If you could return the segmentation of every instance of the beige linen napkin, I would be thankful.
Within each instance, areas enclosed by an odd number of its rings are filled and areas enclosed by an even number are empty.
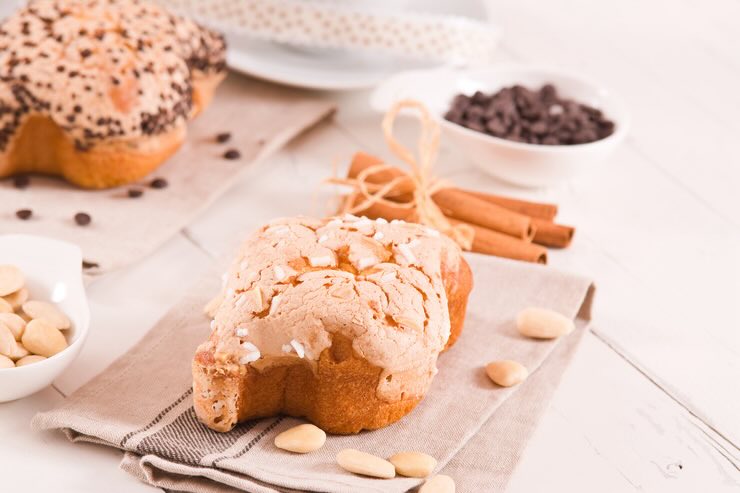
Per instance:
[[[98,191],[82,190],[57,179],[33,176],[29,188],[21,190],[14,188],[11,180],[0,180],[0,233],[42,234],[75,243],[82,248],[84,259],[99,266],[85,271],[89,274],[97,274],[129,264],[152,252],[191,221],[234,183],[243,172],[259,172],[255,163],[276,150],[300,133],[333,112],[333,104],[300,91],[279,87],[231,73],[217,90],[213,103],[189,124],[187,140],[180,150],[162,166],[137,184],[114,189]],[[85,227],[77,226],[72,218],[78,212],[86,212],[92,216],[92,223]],[[153,189],[146,185],[155,177],[163,177],[170,183],[166,189]],[[33,211],[33,218],[25,222],[16,218],[15,211],[26,207]],[[214,136],[222,132],[232,132],[231,141],[218,145]],[[144,195],[138,198],[129,198],[126,191],[133,186],[144,190]],[[229,149],[239,150],[241,159],[226,160],[222,154]]]
[[[143,340],[95,379],[68,398],[59,408],[35,416],[33,426],[37,429],[62,429],[73,440],[101,443],[127,451],[121,467],[145,481],[168,489],[198,492],[227,492],[241,490],[256,492],[297,491],[348,492],[405,492],[419,484],[421,480],[406,478],[380,480],[351,475],[337,466],[334,455],[344,448],[355,448],[385,457],[402,450],[421,450],[439,459],[439,468],[455,476],[461,491],[496,491],[504,486],[559,377],[588,323],[593,290],[590,281],[545,267],[470,254],[476,285],[471,297],[465,329],[456,345],[438,359],[440,371],[425,399],[412,413],[390,427],[353,436],[330,436],[322,450],[306,455],[293,455],[273,447],[274,435],[302,421],[293,418],[277,417],[243,423],[224,435],[208,430],[197,421],[191,404],[190,361],[196,345],[209,335],[208,322],[202,314],[203,303],[217,290],[218,278],[212,276],[169,312]],[[549,308],[578,319],[578,331],[559,341],[536,341],[521,337],[513,326],[517,311],[532,305]],[[489,381],[482,368],[488,361],[503,358],[519,360],[532,372],[531,380],[518,388],[498,388]]]

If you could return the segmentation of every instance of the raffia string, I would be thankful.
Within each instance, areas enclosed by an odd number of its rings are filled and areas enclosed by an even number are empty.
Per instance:
[[[462,224],[452,225],[431,197],[435,193],[448,185],[433,174],[432,169],[438,153],[440,134],[439,125],[433,120],[426,107],[420,102],[413,100],[403,100],[394,104],[385,115],[382,125],[385,140],[392,152],[408,165],[409,171],[383,162],[360,171],[356,178],[330,178],[329,183],[352,186],[354,190],[345,200],[342,212],[347,213],[361,212],[375,203],[398,209],[413,210],[417,222],[432,227],[449,236],[465,250],[471,250],[474,233],[473,227]],[[394,124],[398,115],[404,108],[417,110],[421,123],[421,130],[416,155],[397,141],[393,134]],[[401,184],[410,182],[413,186],[412,199],[406,203],[387,199]],[[376,173],[393,168],[400,170],[403,174],[386,183],[380,184],[368,182],[368,178]]]

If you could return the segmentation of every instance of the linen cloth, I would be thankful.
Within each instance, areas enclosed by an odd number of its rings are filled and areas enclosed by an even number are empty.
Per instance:
[[[87,275],[95,275],[130,264],[151,253],[190,222],[233,184],[243,173],[258,172],[256,163],[285,144],[294,137],[333,112],[334,105],[308,93],[276,86],[231,73],[217,90],[212,104],[189,123],[186,141],[177,153],[150,175],[136,184],[105,190],[82,190],[59,179],[33,176],[30,187],[21,190],[14,188],[11,180],[0,181],[0,233],[40,234],[75,243],[82,249],[84,259],[98,266],[84,270]],[[72,217],[78,212],[86,212],[92,216],[91,224],[84,227],[76,225]],[[166,189],[153,189],[146,185],[155,177],[164,177],[170,185]],[[15,217],[15,210],[25,208],[33,210],[33,217],[25,222]],[[237,149],[241,155],[241,159],[227,160],[222,156],[227,149]],[[228,143],[218,144],[215,137],[220,132],[231,132],[232,138]],[[140,198],[128,198],[127,191],[131,188],[141,188],[145,192]]]
[[[404,493],[418,486],[423,480],[399,477],[384,481],[353,475],[337,466],[335,456],[341,449],[354,448],[384,457],[406,450],[423,451],[438,459],[438,470],[454,477],[460,491],[502,491],[577,344],[587,329],[594,288],[589,280],[542,266],[470,254],[468,258],[477,283],[471,295],[465,327],[457,344],[438,358],[439,371],[426,397],[412,413],[384,429],[347,436],[330,436],[322,449],[305,455],[287,453],[273,446],[275,435],[303,421],[285,416],[244,422],[228,433],[215,433],[199,423],[192,409],[190,363],[196,346],[209,336],[209,326],[201,308],[218,289],[218,275],[209,276],[165,316],[142,341],[56,409],[36,415],[32,426],[38,430],[62,429],[71,440],[100,443],[126,451],[121,467],[145,482],[171,490],[204,493],[246,491],[259,493],[293,491]],[[547,307],[577,320],[577,330],[557,341],[540,341],[521,337],[515,327],[515,314],[529,306]],[[494,359],[515,359],[530,369],[531,378],[518,387],[502,388],[491,383],[482,367]]]

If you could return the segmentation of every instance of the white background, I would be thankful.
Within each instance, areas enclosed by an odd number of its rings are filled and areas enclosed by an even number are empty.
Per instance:
[[[579,72],[602,82],[625,99],[633,115],[632,135],[599,172],[553,190],[515,191],[478,173],[449,146],[440,155],[440,171],[461,185],[560,203],[562,221],[579,227],[571,249],[550,252],[551,265],[593,277],[598,285],[594,332],[586,338],[521,462],[508,491],[512,493],[547,491],[587,491],[728,492],[740,489],[740,240],[740,2],[734,0],[707,2],[674,1],[501,0],[490,2],[494,21],[505,29],[500,61],[543,63]],[[338,103],[338,115],[259,165],[202,216],[152,256],[131,267],[105,276],[90,285],[93,325],[89,341],[76,363],[51,387],[27,399],[0,405],[0,488],[4,491],[152,491],[116,468],[121,453],[98,446],[69,443],[59,435],[31,432],[28,423],[35,412],[53,407],[134,344],[217,256],[230,252],[243,233],[274,216],[321,212],[323,205],[315,200],[316,187],[335,162],[345,163],[356,149],[386,155],[377,117],[368,111],[367,93],[325,95]],[[411,128],[402,126],[402,135],[412,138]]]

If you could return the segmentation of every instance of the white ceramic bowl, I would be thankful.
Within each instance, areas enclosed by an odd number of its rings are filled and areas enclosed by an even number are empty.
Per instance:
[[[621,101],[606,89],[581,77],[554,69],[520,66],[509,66],[470,70],[457,70],[450,68],[404,72],[390,78],[380,85],[371,95],[371,107],[384,113],[395,101],[407,98],[419,100],[426,105],[443,128],[443,138],[453,142],[480,169],[504,181],[526,187],[539,187],[553,185],[598,167],[624,138],[629,126],[629,117]],[[616,125],[614,133],[604,139],[590,143],[573,145],[539,145],[515,142],[477,132],[447,121],[443,117],[455,95],[461,93],[471,95],[477,90],[492,94],[503,87],[519,84],[536,90],[546,83],[553,83],[560,95],[600,109]]]
[[[14,400],[34,393],[51,384],[78,355],[88,334],[90,313],[82,279],[82,253],[76,245],[44,237],[25,235],[0,235],[0,264],[11,264],[20,268],[26,276],[26,285],[30,292],[32,298],[56,303],[72,322],[72,326],[67,332],[69,347],[53,356],[40,362],[16,368],[0,369],[0,402]]]

